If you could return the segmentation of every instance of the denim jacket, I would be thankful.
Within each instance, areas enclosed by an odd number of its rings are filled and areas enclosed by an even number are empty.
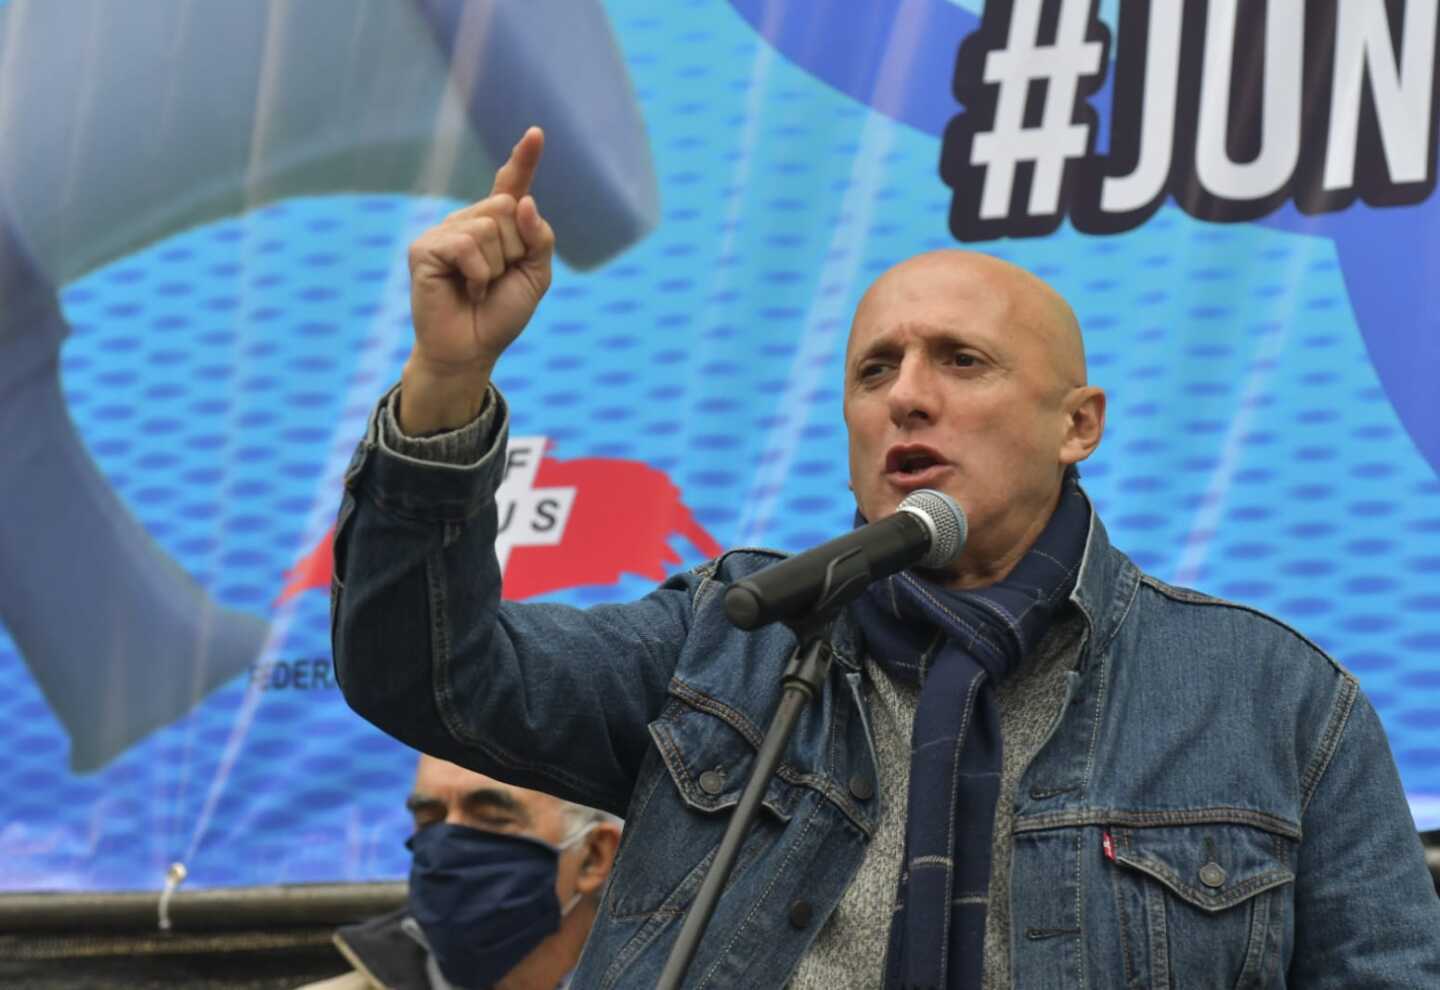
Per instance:
[[[1060,715],[1016,790],[1010,884],[1011,974],[1018,988],[1241,987],[1440,988],[1440,909],[1380,722],[1354,678],[1297,633],[1257,611],[1161,583],[1114,549],[1095,517],[1073,598],[1086,630]],[[354,710],[411,746],[509,781],[621,814],[628,820],[621,848],[573,987],[653,987],[742,790],[776,702],[794,637],[782,626],[744,634],[729,625],[721,604],[727,583],[774,562],[775,553],[739,549],[673,578],[637,602],[589,608],[500,602],[495,492],[504,471],[504,404],[492,443],[477,463],[459,466],[415,460],[387,448],[373,419],[350,465],[336,533],[332,617],[337,679]],[[687,987],[783,987],[861,863],[878,817],[876,765],[859,678],[863,645],[842,618],[828,685],[802,716],[688,975]]]

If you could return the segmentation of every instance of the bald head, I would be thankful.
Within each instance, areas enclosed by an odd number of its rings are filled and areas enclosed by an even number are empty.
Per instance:
[[[890,268],[871,285],[857,307],[854,326],[859,328],[869,314],[866,307],[893,306],[900,300],[916,300],[933,286],[955,286],[955,302],[962,305],[978,295],[992,302],[1012,335],[1029,337],[1033,346],[1026,349],[1049,364],[1057,387],[1067,390],[1087,385],[1085,354],[1080,327],[1072,308],[1060,294],[1037,276],[1007,261],[977,252],[948,248],[916,255]],[[855,335],[852,331],[849,348],[855,347]]]
[[[845,418],[849,434],[851,486],[861,511],[871,520],[893,512],[905,495],[919,488],[936,488],[956,498],[969,518],[971,537],[953,578],[959,586],[980,586],[997,579],[1028,549],[1054,510],[1066,470],[1097,448],[1104,425],[1104,392],[1087,384],[1084,350],[1076,317],[1064,299],[1041,279],[1008,262],[975,252],[944,250],[919,255],[893,267],[876,280],[857,306],[846,356]]]

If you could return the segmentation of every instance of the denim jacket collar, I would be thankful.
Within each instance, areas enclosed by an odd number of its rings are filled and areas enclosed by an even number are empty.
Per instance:
[[[1088,647],[1082,651],[1080,663],[1083,668],[1088,656],[1105,651],[1133,605],[1140,582],[1141,572],[1129,558],[1113,549],[1104,526],[1094,508],[1092,500],[1090,529],[1082,559],[1080,572],[1069,599],[1080,609],[1088,628]]]

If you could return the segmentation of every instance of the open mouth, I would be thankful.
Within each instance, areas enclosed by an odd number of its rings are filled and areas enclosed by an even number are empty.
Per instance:
[[[886,473],[904,478],[921,476],[936,468],[945,465],[943,459],[933,450],[917,446],[894,447],[887,453],[886,464]]]

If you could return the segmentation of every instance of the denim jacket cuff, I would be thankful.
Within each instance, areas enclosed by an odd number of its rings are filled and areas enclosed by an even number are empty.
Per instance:
[[[380,437],[387,448],[399,454],[423,461],[465,466],[476,463],[484,454],[492,437],[496,411],[496,403],[489,388],[483,397],[481,410],[474,420],[460,428],[422,436],[413,436],[405,433],[399,424],[398,410],[401,389],[397,387],[391,389],[379,410]]]
[[[364,437],[346,474],[346,487],[371,498],[379,508],[407,518],[438,522],[464,522],[493,502],[495,492],[503,478],[509,409],[502,395],[491,385],[479,416],[464,427],[432,437],[411,438],[402,433],[392,414],[398,384],[382,397],[371,414]]]

